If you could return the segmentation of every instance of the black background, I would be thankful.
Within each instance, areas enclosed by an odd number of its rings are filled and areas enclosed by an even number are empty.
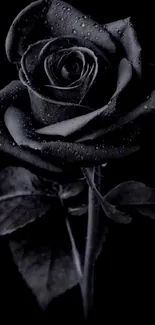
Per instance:
[[[149,324],[149,318],[154,315],[155,268],[154,264],[155,248],[155,222],[142,218],[135,217],[134,222],[128,226],[122,226],[111,223],[107,242],[104,246],[103,252],[98,262],[96,272],[96,284],[95,288],[96,296],[96,323],[110,324],[111,322],[116,323],[122,321],[125,325],[128,321],[141,323],[142,318],[145,324]],[[1,297],[0,310],[1,314],[4,313],[5,321],[1,319],[1,323],[5,322],[11,317],[13,321],[18,321],[22,324],[25,320],[30,321],[42,321],[43,324],[54,324],[60,320],[76,322],[81,320],[78,292],[74,291],[55,301],[46,313],[41,312],[33,300],[31,293],[18,275],[15,267],[9,258],[9,252],[3,250],[3,238],[0,242],[0,299]],[[148,16],[144,16],[134,15],[133,9],[134,5],[118,2],[110,1],[106,4],[102,1],[96,0],[91,2],[82,0],[73,0],[69,2],[88,14],[92,14],[95,19],[102,22],[106,22],[126,17],[132,15],[135,26],[139,34],[139,38],[141,42],[147,49],[152,62],[154,58],[154,36],[153,20]],[[12,21],[22,8],[30,3],[30,1],[15,1],[3,1],[0,5],[0,88],[4,87],[8,82],[17,77],[14,67],[8,62],[5,53],[5,38],[10,25]],[[120,174],[134,176],[130,169],[134,168],[134,175],[136,179],[143,179],[154,184],[154,164],[146,157],[142,161],[138,161],[136,166],[130,165],[116,166],[110,177],[114,179]]]

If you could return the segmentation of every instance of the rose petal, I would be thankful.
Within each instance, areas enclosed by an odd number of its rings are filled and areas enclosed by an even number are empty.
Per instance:
[[[120,40],[121,37],[130,19],[131,18],[125,18],[127,19],[122,19],[115,21],[105,24],[106,29],[110,32],[109,33],[113,35],[116,39]]]
[[[97,59],[93,51],[85,47],[79,46],[80,41],[74,37],[63,37],[50,40],[49,42],[45,41],[40,41],[30,46],[23,56],[21,62],[22,72],[27,83],[30,87],[34,88],[47,97],[47,96],[52,99],[61,101],[66,102],[75,103],[77,104],[81,102],[85,96],[87,92],[93,83],[96,77],[98,69],[97,63]],[[53,57],[52,55],[55,51],[59,53],[59,49],[63,47],[63,51],[64,51],[71,47],[71,53],[74,53],[76,51],[80,52],[84,54],[86,58],[84,59],[90,64],[90,68],[83,78],[79,80],[79,84],[76,86],[75,84],[70,90],[70,87],[59,87],[51,82],[53,77],[55,81],[55,75],[49,76],[48,61],[49,63],[49,53],[51,61]],[[52,85],[46,87],[42,86],[47,83],[43,80],[45,80],[44,72],[43,68],[45,67],[45,71]]]
[[[67,137],[80,131],[83,131],[84,135],[84,140],[87,132],[88,125],[91,126],[91,133],[87,134],[87,138],[90,138],[100,136],[105,133],[105,125],[101,126],[101,120],[104,124],[104,118],[110,117],[114,118],[114,114],[116,114],[116,106],[119,96],[129,83],[131,81],[132,73],[132,69],[131,65],[128,60],[124,59],[120,62],[118,74],[118,81],[116,90],[112,98],[112,102],[107,105],[99,109],[84,115],[57,123],[35,131],[40,134],[53,135],[57,135]],[[97,128],[97,131],[93,132],[93,128]]]
[[[38,92],[27,83],[21,70],[20,71],[20,78],[24,84],[28,87],[29,91],[31,106],[32,112],[36,120],[43,126],[48,125],[52,123],[56,123],[75,116],[78,116],[84,113],[87,113],[92,110],[84,105],[80,105],[72,103],[65,103],[60,101],[56,101],[46,97]]]
[[[28,99],[29,101],[27,89],[19,80],[14,80],[2,89],[0,91],[0,116],[2,117],[7,107],[14,104],[19,106],[21,103],[28,104]]]
[[[52,164],[42,157],[40,157],[36,154],[35,153],[30,151],[31,150],[24,149],[24,150],[18,146],[15,145],[15,144],[9,136],[6,131],[2,122],[0,124],[0,152],[6,153],[13,157],[17,158],[18,160],[28,164],[29,167],[35,166],[35,170],[36,172],[36,167],[40,171],[48,172],[53,173],[62,173],[63,171],[62,169]]]
[[[92,132],[78,139],[77,142],[84,142],[88,140],[91,140],[96,139],[99,137],[115,131],[119,129],[121,127],[131,123],[139,119],[140,118],[144,118],[149,114],[154,113],[155,109],[155,91],[153,91],[149,98],[141,104],[137,106],[134,110],[130,111],[129,112],[129,113],[119,118],[116,123],[111,124],[108,128],[98,130],[94,132]]]
[[[87,54],[92,60],[90,69],[83,75],[83,77],[78,80],[78,84],[76,86],[76,84],[71,86],[65,87],[52,86],[52,85],[46,87],[47,90],[48,88],[48,91],[49,95],[51,91],[51,98],[53,94],[54,99],[56,99],[60,101],[75,103],[81,103],[83,99],[93,83],[96,77],[98,69],[97,59],[93,52],[90,50],[85,48],[79,47],[77,48],[72,48],[73,51],[77,49],[77,50],[82,52],[83,54]],[[86,60],[88,59],[87,57]]]
[[[121,40],[122,43],[128,59],[132,64],[138,76],[141,77],[142,71],[142,60],[141,56],[142,50],[140,45],[137,39],[136,31],[134,29],[130,20],[127,23],[126,27],[122,35]]]
[[[40,148],[39,145],[39,139],[34,135],[36,134],[31,121],[30,117],[22,111],[16,107],[10,106],[6,111],[4,116],[4,120],[5,124],[8,129],[9,132],[14,140],[19,146],[23,144],[26,145],[27,140],[28,142],[28,146],[31,147],[31,142],[33,148]]]
[[[81,166],[85,165],[86,166],[97,165],[105,161],[107,161],[114,159],[119,159],[129,155],[133,153],[138,150],[139,150],[139,146],[123,146],[117,147],[105,145],[96,146],[94,145],[88,145],[76,143],[63,142],[59,141],[48,141],[50,142],[40,144],[41,148],[38,152],[40,152],[43,156],[48,158],[49,162],[51,160],[60,166],[65,166],[74,165]]]
[[[38,167],[50,171],[59,173],[59,172],[63,171],[49,162],[51,162],[59,166],[78,165],[87,165],[98,164],[108,160],[121,158],[130,154],[138,150],[140,148],[136,146],[125,147],[125,146],[118,147],[102,145],[99,146],[95,145],[87,145],[75,143],[71,143],[58,141],[40,142],[36,142],[36,139],[28,139],[29,134],[33,135],[33,131],[27,134],[22,131],[22,122],[27,123],[28,120],[24,119],[24,114],[19,110],[14,110],[14,108],[10,108],[7,113],[6,116],[7,125],[15,141],[21,143],[25,147],[35,151],[34,154],[26,149],[22,150],[21,148],[16,146],[9,138],[3,126],[1,127],[2,134],[0,140],[0,150]],[[12,118],[13,113],[13,124],[11,125],[10,119]],[[29,129],[30,125],[29,123],[28,127]],[[43,159],[40,157],[44,157]]]
[[[115,44],[109,32],[105,29],[103,25],[99,25],[89,18],[85,19],[82,13],[76,9],[64,2],[63,1],[59,2],[59,6],[57,0],[45,1],[47,0],[40,0],[31,4],[21,11],[12,24],[8,33],[6,41],[6,52],[9,60],[13,62],[19,62],[21,57],[25,51],[28,46],[33,43],[40,39],[46,39],[54,36],[70,35],[76,33],[76,36],[91,39],[103,49],[110,53],[115,53],[116,49]],[[70,23],[71,24],[67,23],[69,18]]]
[[[41,64],[42,60],[41,60],[39,55],[42,48],[50,41],[48,40],[41,40],[43,41],[39,41],[33,45],[30,45],[25,53],[22,58],[21,63],[22,69],[27,80],[30,84],[37,83],[38,81],[39,83],[38,78],[44,77],[44,68]]]

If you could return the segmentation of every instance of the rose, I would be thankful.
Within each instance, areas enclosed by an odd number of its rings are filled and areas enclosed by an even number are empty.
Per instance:
[[[138,135],[142,130],[142,121],[138,118],[145,116],[154,109],[154,91],[146,103],[143,98],[151,92],[143,93],[145,81],[142,79],[141,52],[134,30],[129,19],[123,20],[104,26],[99,25],[62,2],[38,1],[24,10],[15,20],[9,32],[6,44],[7,52],[9,59],[17,64],[21,81],[14,81],[0,92],[1,112],[1,121],[0,150],[35,168],[35,174],[47,171],[58,174],[67,171],[63,168],[75,162],[72,166],[95,165],[114,158],[118,158],[135,151],[143,141]],[[77,275],[71,257],[71,249],[66,236],[66,214],[64,219],[51,218],[56,203],[58,217],[62,212],[62,208],[59,204],[57,194],[59,188],[59,197],[61,202],[70,200],[64,204],[66,213],[68,205],[73,197],[74,207],[68,208],[68,213],[79,216],[86,213],[88,204],[81,205],[79,194],[85,199],[86,189],[82,181],[63,186],[50,180],[39,177],[20,167],[10,167],[2,170],[0,174],[1,210],[1,235],[8,234],[18,229],[18,233],[11,236],[10,247],[15,261],[23,277],[36,296],[39,303],[45,308],[52,298],[57,296],[78,283]],[[140,182],[124,182],[102,197],[100,193],[96,191],[90,169],[82,169],[90,186],[97,195],[106,215],[118,222],[129,223],[131,218],[118,209],[115,204],[122,208],[136,206],[137,211],[142,211],[150,217],[154,217],[152,206],[154,202],[154,190],[150,189]],[[77,269],[81,278],[81,269],[74,239],[68,222],[68,232],[70,236]],[[42,218],[41,222],[35,222],[32,227],[31,222],[43,215],[51,207],[48,218]],[[5,166],[13,163],[7,157],[4,161]],[[96,227],[90,227],[98,236]],[[97,213],[93,218],[98,224]],[[80,23],[75,29],[76,20]],[[129,142],[133,147],[128,148]],[[62,169],[55,165],[62,165]],[[134,192],[134,199],[130,196]],[[90,247],[94,247],[92,241]],[[77,200],[80,205],[76,206]],[[70,24],[68,19],[70,15]]]
[[[31,104],[29,109],[25,109],[20,105],[16,107],[9,107],[6,111],[4,117],[5,124],[16,145],[25,150],[24,146],[32,154],[49,163],[61,166],[83,166],[96,165],[111,159],[123,157],[137,150],[141,143],[139,137],[140,123],[139,116],[145,116],[152,108],[152,102],[154,95],[146,102],[144,100],[146,95],[144,91],[142,81],[141,48],[136,37],[136,34],[129,18],[106,25],[100,25],[63,2],[41,0],[31,4],[19,14],[13,23],[9,31],[6,42],[6,49],[9,60],[18,64],[20,80],[28,89]]]

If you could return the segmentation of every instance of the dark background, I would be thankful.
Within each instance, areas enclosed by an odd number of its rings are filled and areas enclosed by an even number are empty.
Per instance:
[[[154,314],[155,268],[154,264],[155,248],[155,221],[150,221],[145,218],[141,218],[135,217],[134,221],[131,225],[127,226],[116,225],[111,223],[109,229],[108,241],[104,246],[103,252],[97,264],[95,293],[96,291],[96,323],[101,322],[105,324],[116,323],[122,321],[125,325],[128,321],[141,323],[142,318],[145,324],[149,324],[149,320]],[[0,308],[0,312],[4,313],[5,321],[11,316],[12,320],[23,322],[25,321],[40,320],[45,325],[45,320],[50,324],[54,324],[63,318],[63,321],[70,321],[75,322],[81,319],[80,307],[79,303],[78,292],[74,291],[56,301],[46,313],[42,313],[36,305],[30,292],[17,273],[16,269],[9,258],[9,252],[3,250],[3,240],[1,240],[0,253],[0,295],[1,299]],[[153,20],[148,15],[144,16],[134,15],[134,5],[120,2],[110,1],[106,4],[102,1],[96,0],[91,2],[82,0],[73,0],[69,2],[88,14],[92,14],[95,19],[102,22],[106,22],[126,17],[131,15],[139,36],[140,41],[147,50],[147,54],[152,62],[154,58],[154,31]],[[4,87],[7,83],[17,76],[14,68],[7,60],[4,47],[6,34],[12,21],[19,11],[32,1],[15,0],[13,1],[3,1],[0,5],[0,88]],[[136,179],[144,178],[150,182],[154,177],[154,166],[147,157],[141,161],[137,161],[136,166],[130,165],[123,165],[121,168],[116,166],[111,175],[113,179],[120,173],[127,175],[129,173],[133,177],[131,170],[133,166]]]

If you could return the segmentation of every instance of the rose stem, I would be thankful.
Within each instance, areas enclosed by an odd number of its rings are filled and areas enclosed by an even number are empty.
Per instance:
[[[84,316],[86,321],[90,320],[92,314],[94,295],[94,275],[96,255],[97,241],[98,235],[99,213],[99,205],[95,193],[94,195],[94,191],[90,185],[88,185],[88,217],[87,232],[87,236],[85,254],[84,267],[82,283],[81,288],[82,286],[82,296],[83,300]],[[93,177],[92,181],[94,181],[94,177],[95,169],[94,167],[91,171],[89,168]],[[89,170],[84,170],[83,168],[83,171],[86,177],[86,178],[88,182],[87,173],[84,172]],[[101,177],[97,175],[98,179],[99,178]]]

